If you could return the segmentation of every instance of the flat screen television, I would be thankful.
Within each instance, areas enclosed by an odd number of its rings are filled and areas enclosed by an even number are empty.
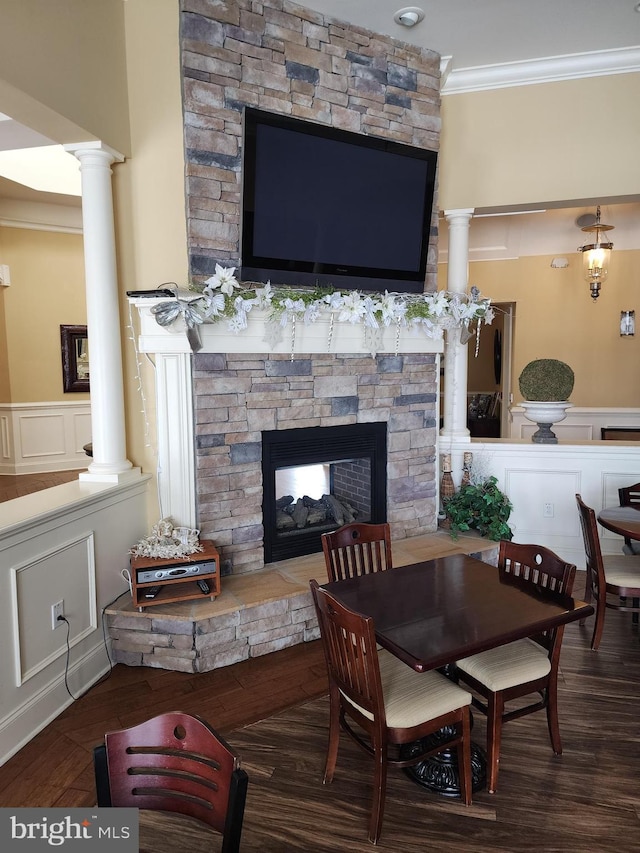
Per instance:
[[[247,108],[244,119],[241,244],[241,276],[242,281],[370,291],[423,292],[424,286],[438,153],[396,142]]]

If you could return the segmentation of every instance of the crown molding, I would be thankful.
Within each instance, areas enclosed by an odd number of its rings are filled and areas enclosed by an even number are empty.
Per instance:
[[[14,199],[0,198],[0,227],[13,228],[75,234],[83,234],[82,210],[80,206],[71,206],[18,200]]]
[[[640,46],[626,48],[543,58],[519,62],[514,62],[477,67],[472,67],[449,71],[442,79],[441,93],[443,96],[502,88],[530,85],[591,77],[631,73],[640,71]]]

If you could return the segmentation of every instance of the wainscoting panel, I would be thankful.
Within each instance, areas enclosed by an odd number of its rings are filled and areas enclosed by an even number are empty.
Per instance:
[[[82,447],[91,441],[91,406],[89,400],[74,402],[45,402],[18,404],[0,404],[0,474],[22,474],[69,470],[88,467],[89,459]]]
[[[582,570],[585,565],[585,554],[575,495],[579,492],[585,502],[598,513],[605,506],[618,505],[617,488],[640,481],[640,442],[591,441],[563,442],[553,445],[535,444],[530,441],[486,440],[473,439],[469,441],[452,442],[451,448],[454,482],[459,485],[462,474],[463,453],[473,453],[473,469],[485,475],[493,474],[514,506],[509,522],[515,542],[545,545],[564,559],[574,563]],[[605,554],[621,554],[623,538],[599,528],[602,548]]]
[[[63,621],[54,629],[51,620],[51,606],[63,600],[63,612],[69,623],[69,645],[72,649],[97,628],[94,535],[89,532],[39,555],[11,569],[12,605],[16,630],[14,651],[16,686],[20,686],[66,652],[67,640],[67,626]],[[56,577],[56,583],[54,591],[45,581],[47,577]]]

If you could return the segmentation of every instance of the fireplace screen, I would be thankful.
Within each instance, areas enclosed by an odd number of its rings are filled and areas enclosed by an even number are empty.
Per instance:
[[[350,426],[272,431],[263,433],[263,509],[265,562],[321,551],[320,534],[354,521],[377,522],[386,520],[386,424],[376,423]]]

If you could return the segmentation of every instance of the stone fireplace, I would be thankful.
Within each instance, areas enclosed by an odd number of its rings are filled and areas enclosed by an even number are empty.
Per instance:
[[[327,429],[329,438],[338,426],[382,424],[386,426],[386,459],[376,461],[387,472],[383,490],[387,501],[381,512],[391,524],[393,537],[400,538],[433,531],[436,526],[436,416],[437,382],[436,357],[432,354],[365,355],[351,354],[302,354],[292,359],[282,354],[196,354],[193,359],[194,384],[197,522],[202,538],[212,538],[222,552],[223,568],[234,573],[257,570],[265,564],[263,506],[264,498],[262,436],[264,431],[285,430]],[[276,560],[292,555],[276,550]]]
[[[337,351],[327,352],[327,329],[320,323],[298,330],[293,357],[286,337],[269,353],[265,353],[265,317],[251,313],[246,332],[230,332],[225,321],[201,326],[203,350],[193,355],[183,328],[159,326],[150,311],[155,299],[136,300],[141,324],[140,351],[155,354],[160,498],[163,514],[172,517],[176,523],[199,528],[201,538],[213,539],[221,554],[223,573],[244,573],[261,569],[265,565],[263,511],[264,497],[262,439],[264,432],[381,424],[384,428],[386,441],[385,479],[386,505],[383,509],[395,540],[436,531],[437,525],[437,456],[439,368],[443,342],[404,330],[384,329],[379,341],[379,351],[372,356],[360,327],[337,323],[331,339]],[[344,460],[352,454],[337,454]]]

